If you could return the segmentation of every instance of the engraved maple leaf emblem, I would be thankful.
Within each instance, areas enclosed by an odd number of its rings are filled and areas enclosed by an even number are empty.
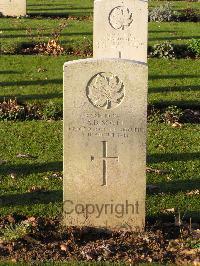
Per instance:
[[[124,97],[124,85],[120,79],[116,76],[111,73],[107,73],[103,72],[98,74],[94,77],[92,79],[89,83],[89,85],[87,89],[87,96],[91,103],[95,106],[104,109],[111,109],[116,107],[120,104]]]
[[[111,11],[109,18],[110,25],[115,29],[120,29],[124,30],[126,26],[127,27],[130,26],[133,21],[133,15],[128,8],[126,8],[122,6],[119,6],[115,8]]]

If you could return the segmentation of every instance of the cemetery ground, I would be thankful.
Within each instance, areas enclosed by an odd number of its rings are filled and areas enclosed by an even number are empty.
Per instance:
[[[198,265],[197,257],[200,246],[199,239],[200,205],[199,186],[199,146],[200,66],[198,58],[177,53],[175,59],[149,58],[148,131],[147,186],[147,198],[146,202],[147,220],[146,232],[141,234],[104,231],[80,228],[65,228],[61,226],[62,202],[62,67],[64,62],[85,57],[92,56],[92,1],[68,1],[66,12],[64,1],[43,1],[29,0],[28,5],[28,18],[0,18],[1,43],[0,72],[1,85],[0,96],[1,107],[5,113],[0,112],[0,170],[0,261],[46,261],[50,260],[59,261],[69,260],[74,261],[104,261],[134,263],[158,262],[163,263],[181,263],[186,262]],[[181,50],[193,38],[200,39],[199,22],[149,22],[149,46],[169,41]],[[175,10],[190,8],[199,9],[199,3],[191,2],[171,2]],[[55,47],[40,45],[50,40],[56,40]],[[152,1],[150,7],[161,3]],[[63,17],[69,15],[68,20]]]
[[[57,0],[53,2],[49,2],[48,0],[41,0],[39,5],[37,0],[29,0],[28,3],[28,14],[33,15],[40,15],[47,16],[51,15],[66,16],[87,16],[92,14],[93,10],[93,0],[87,0],[83,1],[79,0],[71,0],[67,1],[67,3],[63,0]],[[178,10],[186,8],[194,8],[199,9],[199,5],[198,2],[188,2],[190,3],[183,1],[175,1],[171,3],[173,8]],[[160,0],[162,1],[155,1],[149,2],[149,7],[151,8],[157,6],[165,1]]]

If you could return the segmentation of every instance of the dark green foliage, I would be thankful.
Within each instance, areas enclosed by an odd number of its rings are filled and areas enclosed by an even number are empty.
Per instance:
[[[189,41],[188,46],[189,49],[196,57],[200,57],[200,39],[193,39]]]
[[[23,223],[23,222],[19,224],[13,224],[7,225],[2,231],[1,229],[0,236],[0,241],[15,241],[20,239],[29,234],[31,230],[30,229],[30,225],[27,223]]]
[[[52,119],[53,120],[57,120],[62,118],[62,106],[60,104],[52,102],[51,100],[47,105],[45,105],[42,111],[42,117],[46,120]]]

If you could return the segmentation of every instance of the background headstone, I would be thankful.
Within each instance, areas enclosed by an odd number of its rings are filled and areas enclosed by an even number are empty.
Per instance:
[[[147,95],[147,78],[148,74],[146,64],[133,62],[129,60],[111,59],[88,59],[65,63],[64,68],[64,217],[66,225],[92,226],[116,228],[127,228],[133,230],[142,230],[145,224],[146,156],[146,117]]]
[[[0,13],[4,16],[14,16],[12,17],[25,16],[26,14],[26,0],[0,0]]]
[[[148,2],[141,0],[95,0],[94,3],[94,42],[93,46],[94,50],[94,58],[118,58],[134,60],[142,62],[147,62],[147,46],[148,24]]]

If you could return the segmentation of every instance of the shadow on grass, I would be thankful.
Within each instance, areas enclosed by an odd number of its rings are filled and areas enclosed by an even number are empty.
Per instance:
[[[15,164],[10,164],[8,163],[1,166],[1,174],[10,174],[11,172],[15,172],[24,176],[25,175],[34,174],[52,171],[62,171],[63,169],[63,162],[59,161],[55,162],[41,163],[26,163],[14,165]]]
[[[44,13],[38,12],[36,11],[38,10],[32,11],[28,11],[27,14],[31,17],[29,18],[35,17],[33,18],[37,17],[41,17],[46,18],[50,17],[55,18],[68,18],[69,16],[80,17],[84,17],[88,16],[92,14],[92,9],[91,12],[80,12],[74,11],[73,13],[73,8],[70,13],[70,11],[60,12],[49,12],[46,10],[44,10]]]
[[[30,192],[19,194],[13,194],[0,196],[0,207],[4,207],[19,206],[27,206],[37,204],[44,204],[60,202],[62,201],[63,194],[62,190],[54,190],[52,191]]]
[[[27,4],[27,8],[32,7],[38,6],[36,7],[41,6],[55,6],[55,3],[47,3],[49,4],[45,3],[46,4],[42,3],[44,4],[36,3],[38,4]],[[56,3],[56,6],[62,6],[66,7],[67,5],[68,8],[72,7],[72,5],[66,4],[62,4]]]
[[[152,184],[156,186],[159,188],[154,191],[153,190],[151,191],[147,189],[147,194],[150,195],[161,193],[174,194],[178,193],[179,192],[185,192],[194,190],[199,189],[200,185],[200,179],[190,179],[186,180],[178,180],[165,182],[157,183]],[[193,196],[195,196],[194,194]]]
[[[147,162],[150,163],[170,162],[175,161],[182,161],[180,162],[189,161],[199,160],[200,156],[200,152],[195,152],[193,153],[174,153],[156,154],[152,154],[147,156]]]
[[[150,104],[157,108],[165,108],[169,106],[175,106],[186,109],[192,108],[190,109],[199,109],[200,107],[200,102],[197,98],[197,100],[163,100],[164,98],[164,96],[161,96],[163,97],[149,102]]]
[[[43,85],[54,84],[58,84],[62,85],[62,79],[48,79],[46,80],[35,80],[19,81],[11,81],[1,82],[1,86],[23,86],[34,85],[38,85],[42,86]]]
[[[39,5],[43,7],[39,8],[38,9],[38,4],[37,6],[31,5],[28,6],[28,14],[31,16],[38,16],[36,15],[43,16],[61,17],[65,16],[66,17],[71,15],[80,16],[87,16],[94,12],[92,7],[77,7],[74,5],[60,4],[62,5],[55,5],[51,7],[51,5],[46,5]]]
[[[149,227],[157,225],[160,230],[160,225],[164,227],[165,230],[165,223],[171,222],[169,223],[175,223],[175,214],[170,214],[158,213],[154,215],[147,215],[146,220],[146,226]],[[187,210],[185,211],[181,211],[179,212],[181,220],[184,221],[188,222],[192,221],[192,223],[196,222],[199,223],[200,221],[200,211],[193,211]],[[176,216],[178,216],[177,214]]]
[[[29,28],[28,27],[26,28],[1,28],[1,29],[3,32],[8,31],[25,31]],[[38,28],[31,28],[31,30],[38,30]],[[3,39],[3,34],[1,36]]]
[[[195,86],[193,85],[189,85],[187,86],[175,86],[159,87],[153,87],[155,88],[150,87],[149,89],[149,93],[155,93],[168,92],[179,91],[177,92],[182,91],[180,92],[185,91],[200,91],[200,85]]]
[[[84,35],[85,36],[92,36],[92,32],[62,32],[61,35],[61,37],[78,36]],[[25,38],[30,37],[26,34],[15,34],[11,35],[2,35],[3,40],[4,39],[19,38]],[[45,33],[41,35],[43,36],[41,37],[49,37],[49,38],[53,35],[50,33]],[[31,34],[31,38],[38,38],[38,36],[35,32],[35,34]]]
[[[163,33],[177,33],[175,31],[163,30],[149,30],[149,33],[158,33],[156,34]]]
[[[29,10],[30,14],[32,11],[38,11],[42,13],[48,11],[63,11],[64,8],[66,10],[66,14],[68,12],[71,12],[73,10],[91,10],[92,12],[92,8],[90,7],[77,7],[71,6],[71,7],[64,5],[61,7],[56,7],[48,8],[50,7],[45,8],[46,4],[44,7],[43,5],[43,9],[41,8],[37,9],[39,8],[30,8]]]
[[[21,71],[7,70],[0,70],[0,75],[13,74],[21,74],[22,72]],[[2,84],[2,83],[1,82],[1,84]]]
[[[178,40],[188,40],[193,39],[191,38],[198,39],[200,36],[198,35],[194,36],[179,36],[169,37],[165,36],[163,37],[149,38],[149,41],[157,41],[164,40],[162,41],[171,40],[169,41]]]
[[[167,193],[172,193],[174,194],[178,192],[184,192],[199,189],[200,187],[200,179],[194,179],[190,180],[178,180],[171,182],[168,183],[164,182],[157,185],[161,187],[162,192]]]
[[[4,75],[15,74],[21,74],[22,72],[21,71],[9,70],[0,70],[0,75]],[[2,83],[1,82],[1,84],[2,84]]]
[[[24,95],[16,94],[12,95],[0,96],[0,102],[2,102],[5,98],[6,100],[16,98],[18,103],[24,104],[23,103],[25,102],[23,101],[34,100],[43,100],[59,98],[61,99],[63,96],[63,94],[61,93],[50,93],[46,94],[32,94]]]
[[[188,74],[187,76],[187,74],[183,75],[182,74],[180,75],[149,75],[149,80],[153,80],[164,79],[180,79],[189,78],[187,79],[194,78],[199,78],[200,76],[200,75],[192,75]]]

